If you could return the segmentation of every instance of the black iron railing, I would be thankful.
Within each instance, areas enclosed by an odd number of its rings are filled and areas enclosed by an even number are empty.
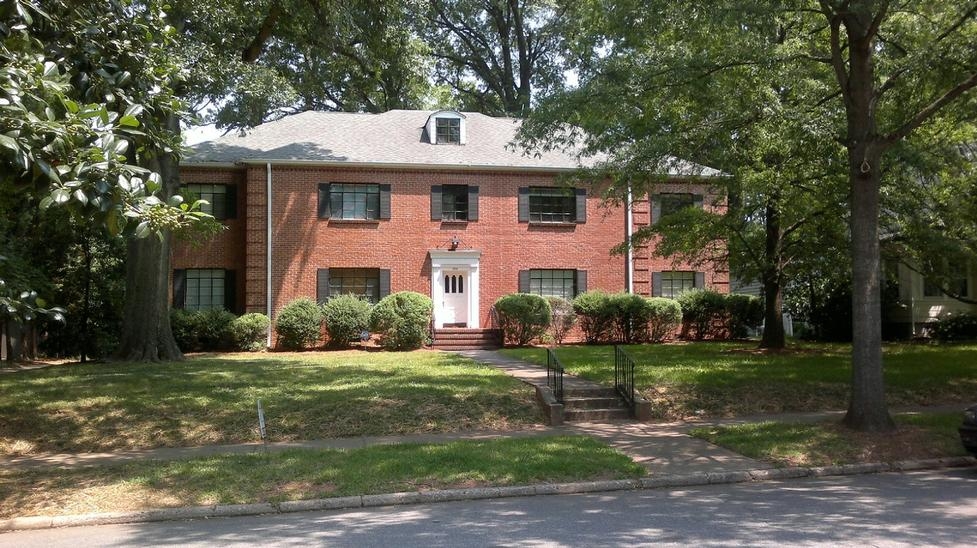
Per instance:
[[[633,416],[635,409],[635,387],[634,380],[635,364],[632,358],[619,346],[615,345],[615,387],[620,396],[626,401]]]
[[[547,351],[547,385],[553,390],[556,400],[562,404],[564,401],[564,385],[563,381],[564,375],[564,370],[553,350],[548,348]]]

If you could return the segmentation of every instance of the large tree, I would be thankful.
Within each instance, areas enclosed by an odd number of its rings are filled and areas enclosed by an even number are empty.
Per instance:
[[[633,181],[636,173],[658,173],[682,167],[671,155],[724,167],[723,156],[740,144],[757,143],[749,137],[766,123],[770,144],[780,141],[791,159],[804,159],[783,178],[793,191],[798,182],[809,181],[820,188],[825,180],[846,179],[853,287],[853,367],[851,404],[845,422],[858,430],[887,430],[893,425],[885,404],[881,354],[879,220],[886,154],[927,123],[952,124],[974,119],[972,88],[977,84],[976,3],[928,3],[843,0],[829,1],[728,0],[719,2],[668,2],[620,3],[603,12],[596,2],[581,2],[582,26],[598,30],[583,35],[581,54],[581,89],[601,92],[575,92],[580,99],[575,104],[558,97],[549,115],[544,101],[540,121],[526,124],[529,145],[564,146],[583,139],[585,152],[609,154],[607,161],[591,175],[607,174],[620,182]],[[911,192],[915,181],[897,178],[884,180],[887,192]],[[765,195],[776,203],[785,195],[772,187]],[[764,169],[782,167],[762,154]],[[619,86],[606,85],[615,75],[622,80]],[[590,107],[583,110],[560,108],[570,104]],[[583,136],[561,123],[583,128]],[[825,153],[805,154],[810,146]],[[713,110],[695,107],[712,102]],[[779,118],[784,125],[768,125]]]
[[[544,0],[430,0],[426,16],[420,24],[420,29],[436,61],[436,75],[438,82],[450,86],[462,107],[489,114],[525,115],[529,112],[534,94],[548,91],[562,84],[564,69],[560,54],[560,19],[556,2]]]

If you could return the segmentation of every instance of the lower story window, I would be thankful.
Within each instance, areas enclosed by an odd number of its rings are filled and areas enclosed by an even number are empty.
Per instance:
[[[668,298],[676,298],[684,292],[695,288],[695,272],[673,271],[661,272],[661,280],[662,284],[661,291],[661,296]]]
[[[226,274],[224,269],[186,269],[185,274],[185,286],[184,309],[195,311],[202,310],[221,309],[225,308],[225,282]]]
[[[362,297],[375,304],[380,298],[380,269],[336,268],[331,268],[329,272],[329,297],[347,294],[353,294]]]
[[[574,298],[576,294],[576,270],[568,269],[533,269],[529,271],[529,293],[545,296],[550,296],[561,297],[569,300]]]

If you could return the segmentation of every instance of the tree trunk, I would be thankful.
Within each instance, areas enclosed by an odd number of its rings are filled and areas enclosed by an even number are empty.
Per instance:
[[[127,245],[126,288],[122,335],[117,358],[127,361],[161,361],[182,360],[183,356],[174,339],[171,329],[169,314],[169,287],[171,235],[167,232],[160,238],[153,236],[130,239]],[[163,200],[177,193],[179,188],[178,157],[174,154],[160,151],[149,167],[161,175]],[[179,135],[179,120],[175,115],[168,118],[169,130]]]
[[[845,24],[848,35],[848,79],[843,89],[846,100],[847,128],[847,145],[849,156],[849,186],[851,213],[852,307],[852,391],[850,405],[843,423],[859,431],[889,431],[896,428],[886,405],[881,342],[881,301],[879,227],[882,145],[877,129],[875,106],[874,37],[871,32],[874,14],[866,11],[867,6],[863,5],[861,11],[846,17]]]
[[[781,255],[782,237],[781,218],[779,206],[779,194],[775,192],[767,202],[765,214],[765,250],[764,255],[765,267],[761,277],[764,291],[764,329],[759,348],[768,348],[781,349],[786,345],[782,311],[782,259]]]

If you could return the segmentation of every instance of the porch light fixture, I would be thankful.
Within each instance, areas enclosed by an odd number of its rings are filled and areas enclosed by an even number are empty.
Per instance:
[[[450,241],[450,249],[451,251],[455,251],[457,250],[460,243],[460,241],[457,236],[453,236],[451,240]]]

